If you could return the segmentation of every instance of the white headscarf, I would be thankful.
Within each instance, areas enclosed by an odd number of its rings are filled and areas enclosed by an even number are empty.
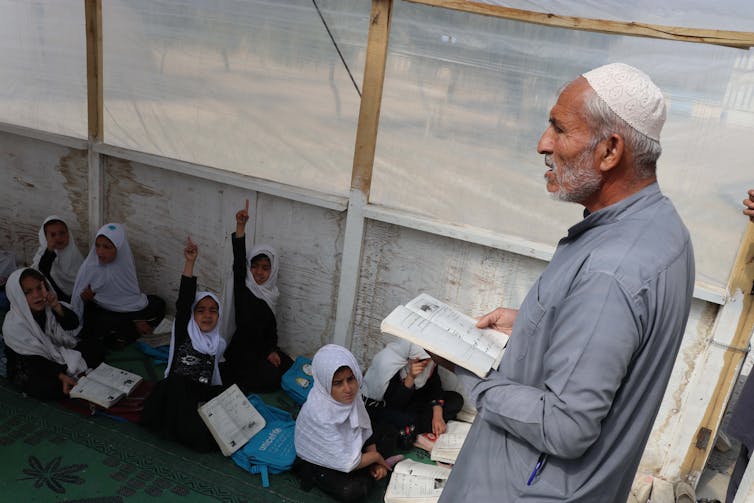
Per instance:
[[[276,305],[279,295],[279,291],[277,285],[278,269],[279,269],[277,253],[275,249],[271,246],[266,244],[260,244],[252,247],[246,254],[246,268],[247,270],[245,283],[247,287],[256,297],[265,301],[268,305],[274,314],[276,314]],[[251,262],[253,258],[261,254],[265,255],[270,259],[271,267],[269,278],[264,283],[260,285],[256,283],[251,272]]]
[[[364,377],[365,396],[374,400],[382,400],[390,381],[396,373],[400,372],[401,378],[405,378],[408,373],[408,360],[413,359],[423,359],[430,358],[429,354],[421,347],[408,341],[402,339],[389,343],[379,352],[375,356]],[[414,384],[417,389],[422,388],[432,374],[435,366],[434,362],[430,362],[414,380]]]
[[[321,348],[315,355],[312,362],[314,384],[296,420],[295,435],[295,444],[297,455],[303,459],[317,465],[348,473],[357,467],[361,459],[363,445],[372,433],[370,420],[361,397],[357,395],[351,404],[344,404],[337,401],[331,396],[332,380],[335,373],[341,366],[349,366],[361,387],[362,375],[356,359],[348,350],[341,346],[330,344]]]
[[[25,355],[37,355],[67,367],[67,373],[71,376],[75,376],[87,370],[87,365],[80,352],[72,349],[79,342],[75,336],[76,330],[66,331],[59,324],[50,307],[45,307],[46,324],[44,332],[34,318],[20,283],[20,276],[26,267],[15,271],[11,274],[6,284],[6,292],[11,305],[10,310],[5,318],[2,329],[5,344],[18,354]]]
[[[260,244],[252,247],[246,254],[246,269],[245,284],[248,290],[256,297],[265,301],[272,311],[274,316],[276,313],[276,305],[279,295],[277,284],[279,266],[277,253],[274,247],[266,244]],[[224,294],[224,303],[227,313],[223,320],[222,331],[228,344],[236,331],[234,292],[234,281],[232,270],[225,283]],[[269,258],[271,266],[270,274],[266,282],[259,286],[254,279],[250,270],[252,258],[260,254],[264,254]]]
[[[69,243],[63,250],[55,250],[56,258],[53,262],[50,272],[51,277],[62,291],[70,295],[73,290],[76,277],[80,267],[83,261],[83,257],[69,231]],[[45,232],[45,225],[52,221],[60,221],[68,228],[67,223],[61,218],[55,215],[51,215],[46,218],[39,230],[38,235],[40,245],[35,254],[33,260],[33,267],[39,269],[39,263],[46,250],[48,245]]]
[[[222,318],[222,310],[220,301],[215,294],[207,291],[197,292],[191,307],[191,314],[187,329],[193,348],[200,353],[207,355],[214,355],[214,367],[211,385],[221,385],[222,381],[219,371],[218,364],[226,346],[226,341],[220,336],[220,321]],[[218,304],[218,322],[212,331],[208,333],[202,332],[195,320],[193,313],[196,306],[204,297],[210,297]],[[175,322],[174,320],[171,335],[168,363],[164,375],[166,378],[169,374],[175,349]]]
[[[94,301],[100,306],[108,310],[116,312],[129,312],[138,311],[147,306],[148,302],[146,295],[141,292],[136,274],[134,259],[127,240],[124,228],[121,224],[109,223],[100,228],[95,237],[103,236],[109,239],[115,246],[117,250],[117,254],[113,262],[106,264],[101,264],[96,254],[94,242],[89,253],[78,272],[72,296],[72,304],[76,313],[81,317],[84,309],[84,303],[80,296],[81,292],[89,285],[95,293]]]

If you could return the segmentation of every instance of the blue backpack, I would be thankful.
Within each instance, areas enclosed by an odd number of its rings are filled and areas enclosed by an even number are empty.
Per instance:
[[[259,396],[251,394],[247,397],[256,410],[263,416],[266,422],[266,426],[251,438],[249,442],[231,456],[235,463],[252,474],[261,474],[263,487],[269,487],[269,473],[276,474],[289,470],[293,464],[296,456],[294,441],[295,422],[289,413],[280,409],[267,405]]]
[[[284,373],[281,379],[281,387],[298,405],[302,405],[306,400],[307,396],[313,385],[314,381],[311,372],[311,366],[312,360],[303,356],[298,356],[290,369]]]

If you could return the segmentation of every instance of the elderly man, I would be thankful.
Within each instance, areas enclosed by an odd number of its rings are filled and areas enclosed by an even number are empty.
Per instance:
[[[561,240],[550,263],[517,310],[499,308],[481,319],[478,326],[513,332],[500,368],[483,380],[459,368],[457,372],[479,412],[442,495],[440,502],[625,502],[668,381],[688,318],[694,282],[694,258],[689,234],[670,201],[662,195],[656,181],[656,161],[660,154],[659,135],[666,116],[662,93],[644,73],[625,64],[615,63],[587,72],[564,88],[551,112],[549,125],[539,141],[538,152],[545,155],[547,189],[556,199],[578,203],[586,207],[584,219],[571,227]]]

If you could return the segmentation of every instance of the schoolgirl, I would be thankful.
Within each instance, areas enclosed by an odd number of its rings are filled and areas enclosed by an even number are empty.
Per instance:
[[[101,339],[110,346],[119,347],[131,342],[143,335],[150,334],[165,316],[165,302],[159,297],[142,293],[137,279],[134,259],[126,237],[125,230],[121,224],[109,223],[100,228],[96,235],[95,242],[79,270],[74,287],[72,298],[72,305],[76,313],[83,318],[83,337],[92,336]]]
[[[375,481],[385,477],[390,467],[379,450],[374,438],[370,420],[361,397],[362,374],[356,359],[347,349],[332,343],[321,348],[312,360],[313,386],[297,417],[294,438],[297,456],[302,460],[295,468],[295,472],[300,479],[303,488],[308,489],[315,485],[341,502],[359,502],[365,500]]]
[[[102,361],[104,354],[102,347],[93,342],[81,341],[75,335],[79,325],[78,317],[67,305],[59,301],[41,273],[33,268],[24,268],[13,271],[6,284],[6,290],[10,303],[10,310],[5,317],[2,329],[5,346],[8,380],[29,396],[44,400],[63,399],[75,384],[77,377],[89,368],[94,368]]]
[[[245,393],[258,392],[270,392],[279,388],[282,374],[289,369],[294,361],[278,347],[277,326],[275,313],[279,291],[277,285],[279,262],[275,249],[268,245],[256,245],[247,254],[245,239],[245,226],[248,219],[248,199],[245,208],[236,213],[236,230],[232,236],[233,256],[233,279],[226,286],[225,304],[231,307],[224,330],[228,334],[232,334],[224,357],[225,361],[220,368],[224,380],[227,384],[236,383]]]
[[[180,442],[198,451],[208,451],[217,449],[217,445],[207,427],[197,412],[198,407],[224,391],[218,365],[225,348],[225,340],[221,337],[218,322],[222,314],[219,298],[207,291],[197,292],[197,279],[193,274],[194,266],[198,253],[198,247],[189,239],[184,251],[185,263],[176,304],[176,315],[172,333],[168,363],[164,380],[160,381],[147,399],[142,416],[142,424],[163,437]]]
[[[402,434],[410,438],[421,433],[432,433],[438,436],[446,431],[446,422],[454,418],[463,406],[463,398],[458,392],[443,390],[436,364],[422,348],[405,340],[399,340],[388,343],[381,351],[376,354],[364,378],[367,409],[374,422],[379,423],[386,422],[400,429]]]
[[[76,277],[83,260],[83,256],[70,236],[67,224],[59,216],[51,215],[44,220],[38,234],[40,245],[33,258],[33,267],[42,272],[53,289],[60,301],[70,303]]]

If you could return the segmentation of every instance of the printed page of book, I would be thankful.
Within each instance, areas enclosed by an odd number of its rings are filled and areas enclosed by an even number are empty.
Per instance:
[[[238,386],[234,384],[222,393],[199,408],[199,413],[217,442],[225,456],[229,456],[244,445],[257,433],[265,427],[266,422],[262,415],[257,411],[242,392]]]
[[[455,463],[459,453],[471,428],[471,424],[459,421],[448,421],[446,432],[438,437],[430,455],[430,459],[443,462]]]
[[[436,324],[454,333],[468,344],[489,355],[498,365],[508,340],[507,335],[492,329],[480,329],[476,327],[476,320],[460,312],[426,293],[422,293],[406,304],[406,308],[413,311]]]
[[[97,381],[100,383],[114,388],[125,395],[127,395],[132,391],[134,387],[142,381],[142,377],[137,374],[111,366],[105,363],[101,363],[98,367],[93,370],[86,375],[87,378]]]
[[[399,462],[394,468],[385,495],[385,503],[401,503],[405,502],[418,503],[432,503],[438,500],[450,473],[450,469],[443,467],[421,463],[409,459]]]
[[[465,368],[481,377],[485,377],[494,364],[494,359],[474,346],[469,344],[456,334],[443,328],[403,306],[398,306],[385,318],[381,324],[382,331],[408,340],[456,364]]]
[[[101,407],[108,408],[126,395],[124,393],[112,387],[99,382],[86,376],[82,376],[71,390],[69,396],[72,398],[81,398],[101,406]]]

